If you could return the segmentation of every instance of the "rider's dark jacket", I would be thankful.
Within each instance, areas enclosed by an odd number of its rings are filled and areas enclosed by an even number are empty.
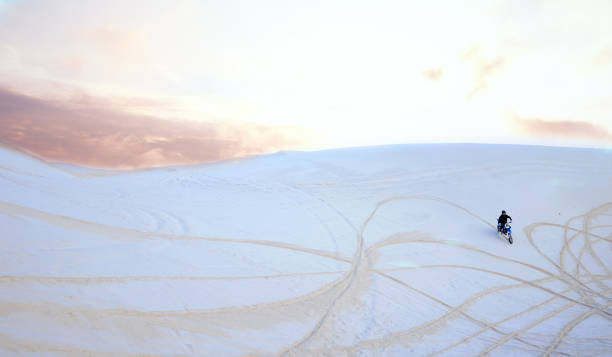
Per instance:
[[[498,219],[498,223],[502,225],[505,225],[509,218],[511,221],[511,217],[510,216],[506,214],[502,214]]]

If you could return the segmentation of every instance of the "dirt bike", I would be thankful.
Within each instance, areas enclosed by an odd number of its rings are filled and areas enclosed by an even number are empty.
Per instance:
[[[511,244],[513,243],[511,224],[512,221],[509,219],[502,228],[502,225],[498,223],[497,227],[499,235],[505,239]]]

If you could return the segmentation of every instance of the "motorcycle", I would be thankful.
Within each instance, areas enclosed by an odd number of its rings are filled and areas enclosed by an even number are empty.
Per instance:
[[[513,243],[512,233],[511,226],[511,220],[509,220],[504,224],[503,228],[501,224],[498,224],[497,228],[498,230],[499,235],[505,239],[511,244]]]

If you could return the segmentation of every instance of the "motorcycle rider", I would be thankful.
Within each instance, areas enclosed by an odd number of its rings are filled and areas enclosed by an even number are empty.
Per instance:
[[[505,225],[508,221],[508,220],[512,221],[512,218],[508,215],[507,215],[505,210],[502,210],[500,217],[498,219],[498,224],[497,229],[498,227],[498,232],[503,232],[501,231],[505,230]]]

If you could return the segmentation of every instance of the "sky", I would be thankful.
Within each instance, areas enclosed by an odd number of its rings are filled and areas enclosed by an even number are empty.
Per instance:
[[[226,0],[222,1],[82,1],[0,0],[0,143],[51,160],[98,167],[133,168],[215,161],[285,150],[309,150],[353,146],[441,142],[471,142],[597,147],[612,148],[612,1],[317,1]]]

